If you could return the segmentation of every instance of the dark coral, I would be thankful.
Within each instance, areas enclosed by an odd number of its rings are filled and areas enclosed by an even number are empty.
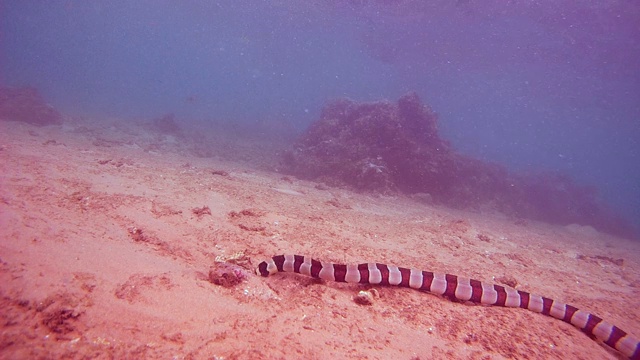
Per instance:
[[[182,135],[182,130],[178,124],[175,117],[174,113],[169,113],[157,118],[153,119],[149,125],[149,128],[161,134],[178,136]]]
[[[40,126],[61,124],[63,121],[62,115],[54,108],[50,105],[46,103],[37,89],[29,87],[21,88],[12,88],[0,87],[0,119],[7,120],[24,122]]]
[[[360,103],[345,99],[334,101],[325,106],[320,117],[294,144],[293,148],[284,154],[283,163],[285,171],[302,178],[317,180],[333,186],[345,186],[362,191],[415,194],[434,202],[460,208],[487,208],[509,214],[516,218],[526,218],[560,224],[578,223],[591,225],[601,230],[628,237],[632,231],[629,225],[600,202],[595,192],[574,182],[568,177],[555,174],[511,174],[503,166],[462,155],[454,151],[449,143],[439,137],[436,114],[427,106],[423,105],[416,93],[409,93],[394,104],[388,101]]]
[[[336,185],[348,185],[361,190],[387,191],[411,186],[412,179],[403,180],[405,173],[420,171],[412,164],[426,155],[436,161],[439,148],[448,149],[447,144],[439,140],[436,133],[411,131],[411,129],[436,129],[436,117],[430,110],[411,102],[416,102],[417,96],[411,94],[401,99],[404,111],[400,111],[400,106],[386,101],[362,104],[346,99],[337,100],[325,106],[318,121],[312,124],[308,130],[295,144],[293,150],[285,155],[285,164],[288,170],[300,177],[318,179]],[[420,151],[421,144],[433,151]],[[409,115],[406,119],[403,114]]]
[[[246,279],[247,276],[244,269],[236,264],[225,262],[219,262],[211,266],[209,273],[209,280],[211,283],[225,287],[232,287],[239,284]]]
[[[339,100],[331,103],[323,109],[321,116],[296,143],[293,150],[285,154],[285,165],[288,170],[299,177],[317,179],[336,185],[347,185],[360,190],[370,190],[386,192],[397,191],[408,193],[428,193],[437,200],[450,199],[463,189],[462,178],[466,182],[475,181],[478,186],[495,186],[495,182],[504,176],[507,171],[497,166],[489,166],[478,161],[455,153],[448,142],[439,137],[437,129],[437,115],[428,107],[423,105],[415,93],[409,93],[399,99],[397,105],[387,101],[359,104],[349,100]]]

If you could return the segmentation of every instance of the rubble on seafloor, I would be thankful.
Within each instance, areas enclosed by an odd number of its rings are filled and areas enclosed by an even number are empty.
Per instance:
[[[574,223],[591,225],[602,231],[624,236],[634,236],[632,227],[600,200],[597,192],[591,188],[579,185],[567,176],[555,173],[511,174],[504,166],[470,157],[456,152],[448,141],[438,135],[437,116],[430,107],[423,104],[417,94],[413,92],[403,96],[395,103],[388,101],[360,103],[347,99],[333,100],[323,108],[320,118],[307,129],[284,155],[282,162],[284,172],[306,179],[317,181],[328,185],[385,194],[407,193],[419,201],[456,207],[500,212],[516,219],[526,218],[564,225]]]

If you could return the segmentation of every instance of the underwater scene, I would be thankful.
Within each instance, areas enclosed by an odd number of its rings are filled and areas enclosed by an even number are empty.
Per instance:
[[[0,359],[640,359],[640,3],[623,0],[558,1],[554,0],[112,0],[0,1]]]

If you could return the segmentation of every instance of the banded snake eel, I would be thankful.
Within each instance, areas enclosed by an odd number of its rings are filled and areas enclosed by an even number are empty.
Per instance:
[[[549,316],[571,324],[590,336],[594,337],[632,360],[640,360],[640,341],[636,338],[599,317],[566,304],[544,297],[504,286],[485,283],[477,280],[463,278],[453,275],[411,269],[376,263],[348,264],[338,264],[318,261],[309,257],[297,255],[278,255],[260,263],[256,270],[257,274],[265,277],[280,272],[293,272],[328,281],[380,285],[391,285],[410,288],[435,294],[462,301],[467,301],[479,304],[507,307],[518,307]]]

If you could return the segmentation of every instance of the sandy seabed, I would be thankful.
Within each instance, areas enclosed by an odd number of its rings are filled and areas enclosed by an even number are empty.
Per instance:
[[[225,156],[196,157],[180,138],[148,133],[148,129],[116,122],[96,124],[75,120],[60,126],[38,127],[16,122],[0,122],[0,358],[5,359],[547,359],[615,359],[621,356],[568,324],[527,310],[465,304],[410,289],[377,286],[379,297],[369,306],[354,303],[354,295],[368,286],[325,282],[294,274],[279,274],[265,278],[253,274],[253,266],[275,254],[303,254],[325,261],[345,263],[378,262],[459,275],[489,282],[516,284],[516,288],[562,301],[600,316],[631,333],[640,336],[640,242],[616,238],[579,225],[559,227],[492,214],[459,211],[424,204],[409,198],[360,194],[299,180],[252,166],[251,159],[265,152],[256,145],[220,146],[220,153],[233,153],[249,161],[231,161]],[[244,280],[235,286],[217,286],[209,275],[211,267],[222,260],[234,263]]]

